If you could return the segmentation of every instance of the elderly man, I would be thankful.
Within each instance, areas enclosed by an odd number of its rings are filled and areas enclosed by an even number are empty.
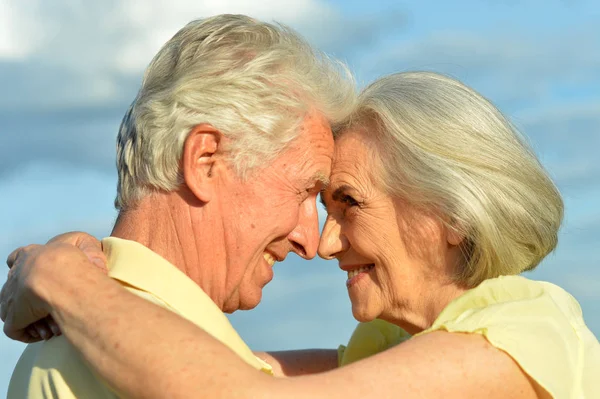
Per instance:
[[[252,354],[222,313],[254,308],[260,301],[262,289],[273,277],[272,266],[292,251],[307,259],[315,256],[319,239],[316,198],[330,171],[333,148],[332,128],[346,117],[354,98],[354,88],[348,74],[324,56],[316,52],[290,29],[260,22],[244,16],[223,15],[192,22],[179,31],[158,53],[147,68],[140,91],[124,118],[118,135],[117,162],[119,176],[116,205],[120,212],[111,236],[102,241],[110,276],[135,294],[171,310],[201,327],[226,345],[256,369],[271,373],[270,366]],[[9,397],[111,397],[115,394],[90,370],[76,351],[62,336],[49,341],[29,345],[19,361],[9,386]],[[25,332],[15,319],[6,321],[16,331]]]

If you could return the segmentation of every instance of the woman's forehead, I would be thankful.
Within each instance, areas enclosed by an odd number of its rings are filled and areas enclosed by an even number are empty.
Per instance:
[[[342,186],[353,187],[359,191],[372,192],[376,187],[379,192],[383,165],[375,137],[363,128],[348,130],[336,138],[335,147],[329,186],[327,192],[331,193]]]
[[[338,156],[334,156],[329,183],[323,193],[330,198],[335,200],[335,196],[339,197],[346,194],[353,196],[359,195],[370,191],[373,184],[372,173],[372,163],[360,147],[352,145],[347,150],[335,151]]]
[[[372,138],[369,138],[360,131],[349,131],[336,140],[332,168],[332,179],[335,174],[344,173],[351,171],[362,171],[373,168],[377,150]]]

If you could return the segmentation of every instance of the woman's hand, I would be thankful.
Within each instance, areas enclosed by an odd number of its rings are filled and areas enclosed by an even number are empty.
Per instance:
[[[84,232],[69,232],[57,236],[49,240],[47,244],[59,243],[62,244],[68,244],[76,247],[83,252],[92,263],[105,273],[108,273],[107,264],[107,260],[102,250],[101,242],[93,236]]]
[[[49,279],[53,273],[60,265],[58,259],[68,253],[77,252],[80,257],[82,253],[99,269],[106,273],[106,259],[102,251],[101,244],[97,239],[87,233],[77,232],[72,232],[53,237],[46,246],[34,245],[18,248],[9,255],[7,262],[10,269],[8,278],[0,294],[0,316],[5,323],[4,330],[6,335],[13,339],[28,343],[50,338],[55,335],[61,335],[59,327],[53,320],[39,295],[36,291],[36,279]],[[39,277],[44,273],[50,273],[50,277]]]

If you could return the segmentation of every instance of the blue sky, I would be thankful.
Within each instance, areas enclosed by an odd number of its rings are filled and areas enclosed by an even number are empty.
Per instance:
[[[58,233],[73,229],[86,230],[100,237],[108,234],[116,215],[112,205],[115,191],[114,144],[119,121],[138,88],[143,69],[162,44],[190,19],[226,12],[248,14],[266,20],[275,19],[295,27],[317,46],[347,61],[362,86],[382,74],[407,70],[430,70],[451,74],[477,89],[501,108],[525,134],[562,191],[567,209],[558,249],[528,276],[554,282],[566,288],[580,301],[587,322],[598,337],[600,329],[600,111],[600,3],[578,0],[516,1],[340,1],[304,0],[274,1],[110,0],[86,1],[0,0],[0,211],[0,254],[3,258],[16,246],[43,241]],[[345,289],[345,274],[338,270],[335,263],[318,260],[307,262],[291,255],[284,263],[276,265],[275,280],[265,289],[263,302],[257,309],[232,315],[230,319],[254,349],[333,347],[347,340],[354,326]],[[0,336],[0,395],[4,395],[10,374],[24,346]],[[0,272],[0,284],[5,278],[5,272]]]

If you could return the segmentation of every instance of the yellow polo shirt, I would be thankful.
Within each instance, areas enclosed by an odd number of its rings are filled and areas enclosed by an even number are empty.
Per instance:
[[[481,334],[493,346],[509,354],[527,375],[554,398],[593,399],[600,398],[600,343],[586,325],[578,302],[566,291],[552,283],[530,280],[520,276],[503,276],[486,280],[477,287],[468,291],[448,304],[436,319],[431,327],[415,336],[442,330],[447,332]],[[387,349],[411,338],[399,327],[380,320],[358,325],[347,347],[341,346],[339,350],[339,364],[343,366]]]
[[[189,320],[213,336],[227,346],[253,367],[266,373],[272,374],[271,366],[255,356],[234,329],[227,318],[198,285],[177,268],[158,255],[139,243],[112,237],[102,240],[103,248],[108,260],[109,275],[120,282],[127,290],[143,298],[172,311]],[[11,379],[7,398],[116,398],[115,394],[91,369],[77,351],[64,337],[60,336],[49,340],[28,345],[18,362]]]

